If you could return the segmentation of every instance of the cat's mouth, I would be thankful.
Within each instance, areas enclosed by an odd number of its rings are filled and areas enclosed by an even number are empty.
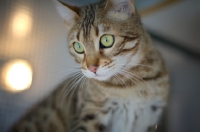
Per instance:
[[[109,79],[112,75],[108,72],[106,73],[107,72],[101,73],[97,71],[98,72],[91,72],[87,70],[86,71],[82,71],[84,75],[88,78],[95,79],[100,81],[104,81]]]

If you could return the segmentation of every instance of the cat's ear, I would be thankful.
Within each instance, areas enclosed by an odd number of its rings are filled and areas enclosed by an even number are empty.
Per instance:
[[[119,20],[125,20],[132,16],[136,11],[135,9],[133,0],[107,0],[106,7],[105,5],[104,11],[106,11],[106,16],[109,18],[113,18]]]
[[[78,14],[79,8],[77,7],[71,6],[64,3],[58,0],[52,0],[57,10],[60,15],[64,20],[67,26],[72,26],[77,18],[79,17]]]

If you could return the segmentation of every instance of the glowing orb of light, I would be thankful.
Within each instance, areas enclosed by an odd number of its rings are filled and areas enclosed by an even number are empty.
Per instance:
[[[29,11],[17,11],[15,15],[14,16],[12,24],[12,29],[15,36],[24,37],[22,36],[28,35],[26,34],[30,31],[32,23],[32,19],[28,12]]]
[[[27,61],[21,60],[13,60],[4,65],[2,72],[2,78],[3,82],[2,82],[4,85],[4,89],[10,92],[18,92],[23,91],[30,88],[32,81],[32,73],[33,75],[32,69],[30,65]]]

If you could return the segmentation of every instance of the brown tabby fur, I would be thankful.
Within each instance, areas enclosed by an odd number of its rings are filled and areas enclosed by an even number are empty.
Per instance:
[[[135,9],[131,0],[123,0],[130,2],[127,10],[127,5],[123,5],[119,8],[115,6],[116,3],[111,0],[106,1],[104,0],[98,3],[79,8],[67,5],[63,3],[66,6],[75,14],[73,20],[70,21],[64,20],[69,32],[68,40],[70,51],[82,68],[86,70],[91,65],[107,67],[112,63],[115,57],[124,56],[131,53],[131,57],[136,56],[137,63],[126,70],[130,73],[134,73],[138,77],[127,77],[127,74],[118,74],[118,76],[124,82],[118,81],[113,76],[106,80],[102,81],[95,79],[87,79],[86,83],[82,86],[86,89],[82,91],[83,97],[76,89],[70,101],[70,96],[67,96],[63,103],[62,103],[63,89],[66,89],[72,82],[69,78],[66,82],[44,101],[36,107],[36,109],[27,116],[13,128],[11,132],[67,132],[70,128],[75,117],[79,119],[78,113],[86,106],[88,101],[92,101],[95,106],[102,107],[110,98],[120,100],[126,99],[131,100],[139,100],[144,103],[155,100],[157,97],[164,103],[163,107],[167,101],[168,91],[169,86],[168,81],[168,73],[160,54],[156,50],[153,45],[148,34],[143,28],[140,19],[140,17]],[[97,40],[98,42],[101,34],[107,34],[107,33],[116,35],[115,36],[116,43],[109,49],[99,49]],[[95,132],[95,130],[102,131],[109,131],[104,125],[94,124],[94,128],[80,127],[78,130]],[[78,41],[83,44],[86,52],[85,54],[78,54],[73,50],[73,41]],[[94,119],[94,114],[86,116],[83,120],[85,121]],[[103,111],[100,112],[106,114],[109,112]],[[131,61],[130,56],[127,62]],[[115,100],[112,104],[116,104]],[[91,109],[87,109],[87,111],[91,111]],[[148,127],[147,131],[151,131]],[[157,108],[153,107],[151,108],[155,109]]]

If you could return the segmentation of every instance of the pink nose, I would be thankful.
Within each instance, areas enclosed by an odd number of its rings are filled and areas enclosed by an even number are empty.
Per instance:
[[[96,72],[98,68],[97,66],[89,66],[88,68],[91,72],[96,73]]]

